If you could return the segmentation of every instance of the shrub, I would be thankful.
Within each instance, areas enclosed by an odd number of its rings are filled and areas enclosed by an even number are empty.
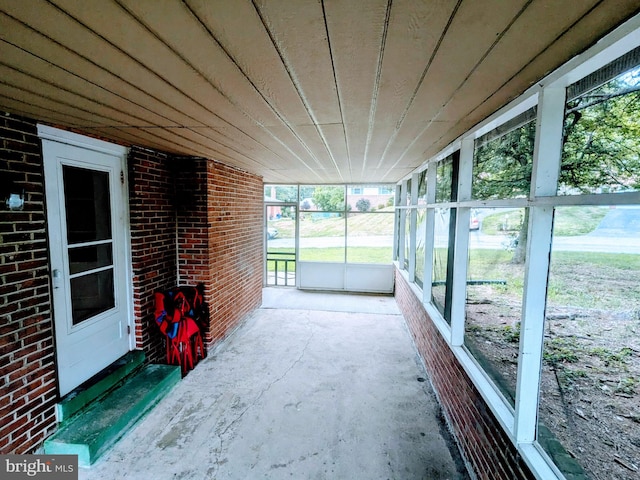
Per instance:
[[[365,212],[369,211],[371,207],[371,203],[368,199],[362,198],[356,202],[356,209],[361,212]]]

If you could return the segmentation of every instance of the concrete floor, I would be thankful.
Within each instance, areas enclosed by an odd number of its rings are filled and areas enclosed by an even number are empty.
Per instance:
[[[131,431],[89,469],[81,469],[79,479],[293,479],[468,479],[457,451],[444,424],[438,406],[401,315],[392,297],[299,292],[293,289],[266,288],[262,308],[252,313],[242,326],[204,360]]]

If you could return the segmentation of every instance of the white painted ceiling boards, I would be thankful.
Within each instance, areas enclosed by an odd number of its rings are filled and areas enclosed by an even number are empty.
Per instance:
[[[134,144],[179,154],[212,158],[263,176],[265,181],[290,183],[395,182],[423,163],[426,159],[568,59],[587,48],[607,32],[640,10],[639,0],[115,0],[0,0],[0,109],[126,144]]]

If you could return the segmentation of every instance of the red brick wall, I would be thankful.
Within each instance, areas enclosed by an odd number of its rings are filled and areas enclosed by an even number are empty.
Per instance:
[[[153,293],[176,285],[206,283],[205,298],[210,308],[210,331],[206,337],[209,345],[227,335],[244,316],[261,304],[262,282],[262,183],[260,178],[210,160],[177,158],[163,153],[133,146],[128,157],[129,196],[136,347],[145,351],[150,362],[164,359],[162,339],[153,319]],[[55,408],[57,389],[44,196],[43,161],[35,121],[13,116],[4,116],[0,121],[0,313],[0,454],[34,452],[55,428]],[[26,205],[23,211],[9,212],[4,205],[5,197],[16,189],[26,191]]]
[[[196,158],[181,158],[134,148],[129,157],[131,227],[132,231],[132,253],[134,272],[134,300],[138,348],[144,349],[153,360],[160,360],[164,353],[161,348],[162,340],[153,321],[153,293],[177,285],[196,285],[203,282],[205,288],[205,300],[209,308],[209,327],[204,339],[208,346],[225,337],[250,312],[261,305],[262,285],[263,186],[261,178],[211,160]]]
[[[207,171],[208,183],[208,204],[210,281],[207,285],[206,295],[210,311],[210,330],[207,335],[206,343],[211,344],[227,335],[240,321],[247,314],[262,304],[263,241],[263,184],[261,178],[210,160]]]
[[[439,400],[448,423],[460,447],[462,455],[473,470],[477,478],[491,480],[535,479],[535,478],[523,461],[476,388],[427,314],[420,300],[414,293],[402,274],[396,270],[396,283],[395,298],[405,318],[418,350],[424,361],[431,381]]]
[[[36,133],[36,122],[11,115],[0,118],[0,207],[0,453],[24,453],[35,450],[55,427],[55,404],[57,400],[57,387],[55,374],[52,318],[49,283],[48,257],[44,202],[43,167],[40,143]],[[23,211],[9,211],[4,204],[7,193],[17,193],[23,189],[27,196]],[[11,192],[6,191],[11,186]]]
[[[177,225],[178,285],[196,285],[201,282],[206,284],[210,283],[209,271],[208,232],[207,203],[208,194],[207,187],[207,160],[199,158],[176,158],[174,163],[176,183]]]
[[[155,324],[153,296],[154,292],[169,289],[177,284],[176,248],[176,216],[174,175],[169,155],[141,148],[133,147],[130,152],[128,160],[129,199],[133,277],[134,317],[136,348],[144,350],[149,361],[161,361],[166,353],[162,347],[163,338]]]

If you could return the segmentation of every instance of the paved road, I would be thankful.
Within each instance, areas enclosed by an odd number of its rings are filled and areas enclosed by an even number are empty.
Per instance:
[[[640,207],[618,207],[610,210],[595,230],[588,235],[555,237],[552,246],[553,251],[562,251],[640,254]],[[505,235],[486,235],[480,230],[469,232],[470,248],[475,249],[506,249],[511,239]],[[393,243],[393,236],[363,236],[361,237],[349,237],[349,246],[372,247],[391,247]],[[300,238],[300,248],[315,248],[344,247],[344,237],[317,237],[315,238]],[[290,248],[292,252],[295,247],[294,239],[280,238],[269,240],[269,248]],[[447,245],[447,237],[435,237],[437,247],[443,247]],[[295,273],[289,273],[288,284],[295,284]],[[282,272],[277,282],[280,286],[285,284],[284,272]],[[443,232],[445,219],[440,218],[439,230]],[[276,284],[275,278],[270,276],[269,283]]]
[[[632,207],[620,206],[609,211],[595,230],[587,235],[565,237],[555,237],[553,241],[553,251],[571,251],[640,254],[640,207]],[[511,238],[503,235],[486,235],[481,231],[470,231],[470,248],[499,249],[506,248]],[[316,248],[339,247],[344,246],[344,239],[339,237],[300,238],[300,247],[305,248]],[[349,246],[377,247],[382,246],[392,246],[393,236],[363,236],[363,237],[349,237]],[[277,239],[269,240],[269,246],[275,248],[294,247],[293,239]],[[436,237],[436,246],[446,246],[446,238]]]
[[[555,237],[553,243],[553,249],[557,251],[574,251],[612,253],[621,253],[640,254],[640,237],[628,237],[609,235],[603,236],[595,234],[569,237]],[[470,232],[470,248],[477,249],[505,249],[511,238],[501,235],[486,235],[480,232]],[[301,248],[319,248],[340,247],[344,246],[344,239],[340,237],[320,237],[318,238],[303,238],[300,242]],[[349,246],[369,247],[392,246],[392,237],[378,236],[370,237],[354,237],[349,239]],[[294,248],[294,239],[276,239],[268,241],[271,248]],[[445,239],[436,239],[436,246],[446,246]]]

